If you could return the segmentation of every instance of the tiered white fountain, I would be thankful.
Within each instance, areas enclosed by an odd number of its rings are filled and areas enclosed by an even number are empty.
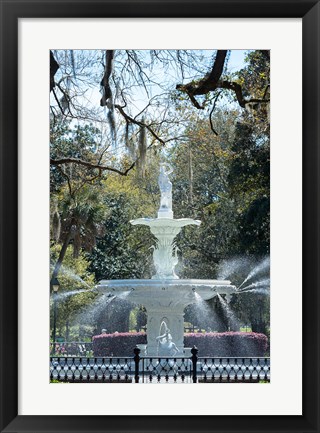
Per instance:
[[[167,341],[167,355],[174,354],[178,356],[188,355],[184,347],[184,310],[188,305],[195,303],[201,299],[208,300],[219,294],[224,294],[230,297],[236,290],[235,286],[230,285],[230,281],[221,280],[179,279],[175,272],[175,268],[178,262],[177,249],[174,240],[183,227],[189,225],[200,225],[200,221],[187,218],[179,219],[173,219],[172,202],[172,184],[168,177],[172,171],[167,164],[161,164],[160,168],[159,183],[161,194],[161,200],[157,218],[141,218],[130,221],[132,225],[145,225],[149,227],[156,240],[153,249],[153,257],[156,273],[151,279],[102,280],[96,287],[98,291],[112,295],[119,295],[127,292],[126,300],[145,307],[147,311],[147,356],[159,356],[159,334],[163,325],[170,331],[169,337],[172,341]],[[165,347],[166,343],[164,340],[160,346]],[[170,350],[174,347],[174,353]]]

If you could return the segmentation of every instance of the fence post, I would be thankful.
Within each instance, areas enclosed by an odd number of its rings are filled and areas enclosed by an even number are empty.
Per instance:
[[[193,346],[192,350],[191,348],[192,358],[191,356],[192,364],[192,381],[193,383],[197,383],[197,362],[198,358],[197,353],[198,355],[198,350],[196,346]]]
[[[136,347],[135,349],[134,347],[134,351],[135,357],[134,355],[135,369],[135,383],[139,383],[139,366],[140,358],[139,353],[140,355],[140,349]]]

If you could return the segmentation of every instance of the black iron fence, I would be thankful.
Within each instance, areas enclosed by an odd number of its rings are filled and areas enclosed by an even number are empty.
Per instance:
[[[50,381],[99,383],[110,382],[121,383],[239,383],[270,382],[270,358],[266,357],[239,358],[235,357],[214,358],[198,357],[198,351],[194,346],[191,358],[181,357],[140,357],[140,350],[135,348],[133,357],[122,358],[112,357],[51,356],[50,361]]]
[[[270,358],[206,358],[198,357],[199,368],[200,367],[197,373],[198,382],[225,382],[229,383],[244,382],[270,382]]]
[[[113,358],[73,357],[59,357],[50,357],[50,381],[77,382],[132,382],[132,376],[134,371],[132,358]]]

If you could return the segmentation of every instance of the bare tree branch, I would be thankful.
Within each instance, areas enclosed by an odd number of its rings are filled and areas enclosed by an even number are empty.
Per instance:
[[[73,195],[71,183],[69,176],[68,176],[60,165],[58,166],[57,167],[62,175],[67,179],[67,182],[70,196],[73,197]]]
[[[112,97],[112,93],[109,81],[112,71],[114,52],[114,50],[106,50],[106,62],[104,75],[102,79],[100,84],[102,87],[103,91],[103,95],[100,101],[100,105],[102,106],[106,106],[107,104],[108,99]]]
[[[214,112],[217,101],[221,93],[220,91],[216,96],[214,100],[214,102],[211,110],[209,116],[210,126],[213,133],[217,136],[219,135],[215,130],[213,127],[212,116],[213,112]]]
[[[143,122],[137,120],[128,115],[123,109],[123,107],[119,105],[115,105],[115,107],[128,122],[133,123],[141,127],[145,127],[151,134],[154,138],[155,138],[163,145],[165,145],[166,142],[158,136],[154,130],[147,124]]]
[[[124,171],[122,171],[113,167],[96,164],[76,158],[70,158],[53,159],[50,159],[50,164],[56,166],[60,166],[58,165],[69,163],[73,163],[94,169],[97,169],[101,171],[111,171],[123,176],[126,176],[129,172],[135,166],[136,162],[136,161],[133,162],[129,168],[128,168]]]

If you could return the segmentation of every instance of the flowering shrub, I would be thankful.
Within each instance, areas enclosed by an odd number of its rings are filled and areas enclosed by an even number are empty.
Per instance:
[[[100,356],[110,356],[129,357],[133,356],[133,350],[137,344],[147,344],[147,338],[146,333],[140,332],[135,333],[121,333],[105,334],[97,335],[93,337],[93,351],[95,357]]]
[[[263,334],[251,332],[225,332],[223,333],[191,333],[185,334],[184,341],[185,347],[191,347],[195,346],[199,349],[198,356],[223,357],[253,357],[264,356],[267,349],[268,340],[266,336]]]
[[[199,349],[198,356],[222,357],[253,357],[264,356],[267,348],[268,338],[263,334],[248,332],[225,332],[223,333],[187,333],[184,337],[184,347],[191,347],[195,346]],[[94,356],[110,356],[129,357],[133,356],[133,349],[138,344],[147,344],[147,334],[142,332],[137,333],[118,333],[97,335],[93,337],[93,348]]]

